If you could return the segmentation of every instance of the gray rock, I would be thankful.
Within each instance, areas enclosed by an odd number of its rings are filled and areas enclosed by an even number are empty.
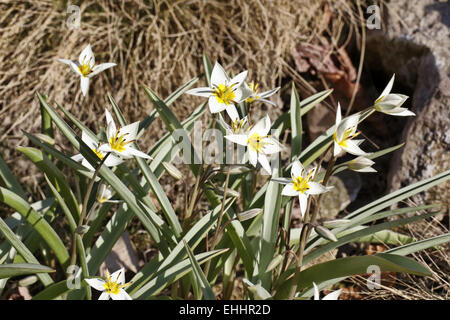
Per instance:
[[[374,63],[373,59],[378,59],[379,67],[385,75],[396,74],[396,85],[411,89],[413,93],[411,97],[412,110],[417,116],[408,119],[402,135],[402,140],[406,142],[405,146],[394,154],[388,180],[388,192],[390,192],[438,174],[450,168],[450,90],[450,49],[450,34],[449,29],[450,6],[446,3],[430,0],[395,0],[388,4],[388,14],[384,21],[385,32],[377,32],[369,33],[368,42],[369,53],[367,63]],[[446,182],[412,198],[416,204],[428,203],[441,203],[444,210],[449,212],[450,183]]]

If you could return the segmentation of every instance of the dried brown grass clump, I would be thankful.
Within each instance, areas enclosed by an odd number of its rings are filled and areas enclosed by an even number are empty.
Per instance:
[[[302,80],[295,70],[290,51],[300,42],[318,42],[326,31],[330,37],[339,35],[345,25],[351,25],[356,11],[354,1],[283,0],[177,1],[80,1],[70,3],[81,5],[81,28],[70,30],[65,23],[72,13],[67,13],[67,1],[24,1],[0,1],[0,87],[0,136],[4,147],[27,143],[20,130],[35,132],[39,130],[40,122],[39,110],[35,92],[47,94],[51,102],[58,102],[93,128],[98,129],[98,120],[103,120],[103,110],[108,104],[106,94],[111,93],[125,113],[129,121],[136,121],[151,111],[151,107],[141,88],[143,83],[165,97],[177,87],[202,72],[201,57],[204,51],[214,60],[219,59],[226,68],[237,72],[245,68],[249,70],[249,79],[259,82],[262,89],[282,84],[283,78]],[[78,77],[65,65],[57,61],[57,58],[76,59],[81,51],[89,42],[92,46],[98,62],[114,61],[119,65],[96,77],[91,83],[89,96],[85,98],[81,95]],[[179,117],[184,118],[201,100],[184,96],[172,107]],[[141,145],[144,150],[166,131],[163,125],[158,122],[152,125],[151,133],[144,136]],[[2,148],[7,162],[18,161],[13,148]],[[16,163],[12,168],[23,176],[23,169],[30,166],[26,163]],[[331,11],[336,17],[333,27],[329,25]]]

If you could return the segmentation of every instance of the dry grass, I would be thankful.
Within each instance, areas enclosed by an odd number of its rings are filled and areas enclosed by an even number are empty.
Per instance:
[[[284,79],[293,79],[305,84],[295,70],[290,51],[300,42],[318,42],[322,36],[338,38],[345,26],[353,26],[356,9],[352,1],[330,1],[333,25],[329,27],[330,11],[323,5],[328,1],[306,0],[256,0],[206,1],[202,0],[180,1],[81,1],[81,24],[79,29],[70,30],[66,25],[69,15],[66,1],[0,1],[1,18],[0,51],[0,136],[4,146],[28,144],[20,130],[38,131],[40,124],[39,108],[34,93],[39,92],[48,95],[51,101],[60,103],[93,128],[99,128],[98,120],[103,118],[103,110],[108,104],[106,94],[111,93],[124,111],[129,121],[136,121],[151,111],[151,107],[141,88],[144,83],[164,97],[203,70],[201,56],[204,51],[214,60],[219,59],[226,68],[238,72],[243,69],[249,69],[249,79],[259,82],[262,89],[281,85]],[[89,97],[83,98],[79,87],[79,78],[65,65],[58,62],[57,58],[76,59],[82,49],[89,42],[92,46],[98,62],[115,61],[117,66],[97,76],[91,83]],[[184,96],[173,107],[178,117],[183,118],[199,103],[201,99]],[[144,149],[166,132],[161,123],[157,121],[141,143]],[[17,154],[4,147],[4,158],[8,162],[16,161]],[[26,172],[26,182],[36,185],[30,172]],[[24,162],[13,168],[16,172],[28,167]]]
[[[35,192],[39,190],[38,177],[30,164],[14,151],[14,146],[29,144],[20,131],[38,132],[40,125],[39,107],[34,94],[38,91],[49,96],[51,102],[59,102],[96,131],[103,122],[103,110],[108,104],[106,94],[111,93],[122,108],[129,121],[136,121],[151,111],[151,107],[141,88],[143,83],[163,97],[202,71],[201,56],[204,51],[214,60],[218,59],[227,69],[237,72],[243,69],[249,69],[249,79],[259,82],[262,90],[295,80],[303,97],[314,91],[296,71],[291,52],[300,42],[319,43],[325,38],[331,39],[335,50],[346,40],[344,34],[358,34],[358,12],[355,1],[345,0],[326,1],[312,0],[240,0],[218,1],[195,0],[187,1],[79,1],[73,4],[81,3],[81,27],[72,31],[65,26],[68,17],[66,1],[0,0],[0,112],[2,155],[22,182]],[[448,256],[441,253],[428,258],[428,252],[416,256],[434,267],[433,280],[404,279],[402,298],[448,298]],[[117,66],[97,76],[91,84],[89,96],[85,98],[81,95],[79,80],[66,65],[58,62],[57,58],[77,58],[81,50],[89,42],[92,46],[98,62],[117,62]],[[178,117],[183,118],[202,100],[184,95],[172,107]],[[144,151],[166,131],[161,122],[156,121],[140,143]],[[393,298],[392,291],[386,290],[386,297]],[[282,103],[279,99],[279,108],[275,112],[280,114]],[[435,289],[436,282],[442,287]],[[381,290],[378,297],[383,298]]]

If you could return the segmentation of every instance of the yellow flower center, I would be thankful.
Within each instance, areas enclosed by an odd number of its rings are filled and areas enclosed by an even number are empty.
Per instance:
[[[92,71],[92,69],[89,64],[83,63],[79,68],[80,73],[85,77],[89,75]]]
[[[246,119],[242,119],[240,120],[236,119],[235,121],[231,121],[231,126],[233,133],[235,133],[236,134],[241,132],[247,122],[247,120]]]
[[[263,140],[269,136],[261,136],[257,133],[254,133],[249,137],[247,142],[250,149],[254,151],[261,152],[264,146],[268,144],[268,142]]]
[[[301,176],[300,176],[293,178],[293,186],[294,190],[302,193],[302,194],[306,192],[306,191],[310,189],[310,187],[308,183],[312,180],[312,176],[314,172],[315,171],[310,171],[312,172],[309,172],[306,178],[304,178]]]
[[[356,137],[360,134],[360,132],[354,133],[356,134],[351,134],[352,130],[352,128],[347,128],[344,133],[342,138],[339,142],[338,140],[336,131],[334,134],[334,139],[339,146],[346,148],[347,146],[347,141],[352,139]]]
[[[236,103],[232,100],[236,98],[236,96],[234,90],[233,91],[234,84],[230,86],[227,86],[223,84],[219,84],[214,90],[213,94],[216,98],[218,102],[223,104],[230,105],[228,104],[233,104]]]
[[[257,97],[258,89],[259,84],[254,84],[254,82],[250,82],[252,83],[249,83],[249,88],[253,91],[253,95],[246,99],[246,102],[251,103],[260,98],[258,95]]]
[[[119,130],[117,130],[116,134],[114,135],[115,136],[110,138],[110,145],[111,149],[121,152],[125,151],[125,146],[129,144],[134,142],[134,140],[126,141],[125,138],[126,134],[123,134],[119,136]]]
[[[116,281],[112,281],[108,270],[106,270],[107,280],[103,285],[105,289],[108,294],[113,294],[115,295],[119,294],[120,290],[125,287],[130,285],[132,283],[131,282],[120,285],[118,282],[120,276],[120,272],[119,275],[117,277]]]

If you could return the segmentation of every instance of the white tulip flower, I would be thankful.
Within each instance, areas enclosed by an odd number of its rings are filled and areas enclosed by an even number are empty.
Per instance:
[[[106,282],[104,279],[100,278],[85,279],[86,282],[93,288],[99,291],[103,291],[98,300],[109,300],[110,297],[113,300],[133,300],[124,289],[132,283],[125,283],[125,272],[124,267],[110,275],[108,270],[106,270]]]
[[[84,96],[88,93],[90,78],[91,78],[101,72],[116,65],[115,63],[103,63],[95,66],[95,58],[89,43],[82,51],[79,57],[78,61],[74,61],[66,59],[58,59],[59,61],[69,65],[75,73],[77,73],[81,78],[81,89]]]
[[[235,143],[243,146],[247,146],[247,152],[250,163],[256,167],[258,161],[264,169],[271,175],[271,167],[267,155],[277,153],[281,151],[281,144],[275,139],[268,135],[271,127],[270,118],[267,116],[259,121],[253,127],[242,133],[238,134],[230,134],[225,136],[225,138]]]
[[[98,157],[101,161],[106,156],[106,152],[100,150],[102,146],[92,139],[88,134],[83,131],[82,134],[82,140]],[[111,167],[116,166],[123,162],[122,159],[112,154],[110,154],[106,159],[104,163],[106,166]],[[81,161],[82,165],[95,172],[95,168],[80,154],[76,155],[71,157],[74,161]]]
[[[291,171],[291,179],[287,179],[283,178],[279,179],[272,179],[275,181],[284,184],[286,184],[282,191],[282,195],[287,196],[298,196],[300,205],[300,210],[303,219],[307,209],[308,197],[310,195],[316,195],[324,193],[332,189],[332,187],[326,187],[318,183],[313,181],[314,175],[317,168],[314,168],[306,171],[301,162],[297,160],[292,164]]]
[[[121,128],[117,128],[112,116],[109,111],[105,109],[107,124],[106,134],[107,136],[107,143],[102,145],[100,148],[100,151],[113,153],[118,156],[125,159],[129,159],[135,156],[147,159],[152,159],[150,156],[132,147],[132,145],[135,141],[138,131],[139,126],[139,122],[135,122],[131,124],[125,126]]]
[[[351,140],[360,134],[356,132],[359,119],[359,115],[355,114],[346,118],[343,121],[342,118],[340,104],[338,104],[336,119],[335,131],[333,139],[334,143],[334,156],[336,157],[344,152],[344,151],[354,155],[361,156],[367,155],[364,151],[359,148],[359,144],[364,140]]]
[[[313,281],[314,291],[314,300],[334,300],[338,300],[339,296],[341,293],[342,289],[337,290],[325,296],[321,299],[320,299],[319,290],[316,284]]]
[[[240,73],[231,80],[220,64],[216,62],[211,75],[211,87],[202,87],[189,90],[185,93],[209,98],[208,102],[211,113],[218,113],[225,110],[233,122],[239,117],[235,104],[239,103],[247,99],[252,93],[251,91],[247,90],[242,85],[247,75],[247,71],[245,71]]]
[[[269,100],[265,98],[267,98],[275,94],[280,88],[281,87],[277,87],[271,90],[265,92],[259,93],[258,94],[258,89],[259,85],[253,82],[248,83],[250,84],[244,83],[244,85],[247,91],[251,91],[252,95],[246,99],[246,102],[251,103],[255,102],[256,101],[260,101],[265,102],[274,106],[276,106],[276,104]]]
[[[391,92],[395,78],[395,73],[390,81],[380,96],[375,102],[374,107],[377,111],[387,114],[395,116],[415,116],[415,114],[406,108],[402,108],[403,103],[408,99],[408,96],[400,94],[395,94]]]
[[[98,201],[96,202],[103,203],[107,202],[112,203],[116,203],[121,202],[118,200],[109,200],[113,197],[114,193],[114,192],[111,187],[106,184],[105,182],[101,182],[98,188],[96,200]]]
[[[223,128],[224,128],[227,135],[238,134],[242,134],[246,132],[248,130],[249,126],[248,120],[247,116],[242,119],[237,118],[233,121],[232,119],[231,124],[232,125],[228,125],[221,116],[220,114],[219,117],[218,121]]]
[[[360,172],[378,172],[370,166],[376,163],[375,162],[371,160],[364,157],[360,156],[346,163],[346,165],[350,170]]]

